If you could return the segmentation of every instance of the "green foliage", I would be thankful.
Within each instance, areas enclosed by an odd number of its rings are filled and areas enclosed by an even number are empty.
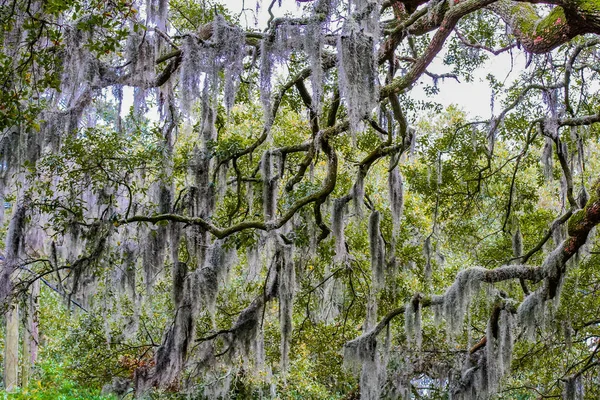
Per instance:
[[[178,376],[147,393],[148,398],[234,398],[339,399],[356,397],[361,378],[343,366],[343,344],[366,333],[387,315],[390,319],[378,336],[374,358],[389,357],[383,391],[391,396],[395,384],[408,379],[416,398],[447,399],[451,368],[458,374],[469,350],[486,335],[491,316],[501,303],[512,313],[528,295],[548,282],[521,282],[515,278],[477,290],[466,309],[465,323],[454,333],[435,321],[432,303],[469,267],[479,266],[478,273],[516,263],[512,242],[517,229],[522,233],[528,266],[539,266],[564,239],[564,230],[546,234],[553,221],[569,209],[560,157],[566,155],[576,191],[597,176],[600,127],[586,123],[572,130],[564,120],[559,139],[548,132],[553,119],[597,114],[600,102],[588,78],[597,76],[597,44],[576,39],[543,56],[526,55],[533,66],[514,82],[489,73],[485,80],[493,92],[494,116],[503,120],[474,121],[457,106],[443,107],[432,98],[443,90],[440,79],[451,77],[472,82],[498,48],[519,46],[505,21],[487,8],[464,15],[445,44],[442,61],[449,74],[432,74],[399,87],[397,112],[392,85],[408,76],[446,26],[437,27],[446,12],[463,8],[463,2],[430,2],[419,9],[413,22],[406,18],[410,3],[386,12],[382,32],[401,44],[380,66],[379,114],[365,115],[365,130],[351,134],[340,128],[348,116],[348,98],[342,99],[334,131],[323,134],[338,83],[339,64],[324,73],[322,106],[313,122],[291,77],[303,73],[310,93],[317,91],[304,70],[316,60],[328,64],[340,26],[328,31],[323,54],[307,54],[308,42],[269,55],[260,38],[279,40],[276,26],[292,30],[303,22],[272,19],[270,29],[243,36],[243,74],[233,78],[240,85],[235,106],[228,110],[220,103],[222,92],[204,93],[189,104],[189,116],[178,113],[185,91],[221,90],[232,71],[207,72],[220,60],[211,51],[228,43],[215,43],[210,36],[221,16],[235,30],[240,17],[215,1],[171,0],[168,32],[158,32],[129,1],[47,1],[31,12],[29,1],[13,0],[14,14],[5,3],[0,6],[1,41],[8,43],[18,15],[26,15],[18,45],[0,51],[0,200],[28,206],[25,245],[15,273],[15,292],[26,298],[33,280],[44,278],[39,315],[41,336],[39,358],[28,386],[6,398],[102,399],[101,388],[116,376],[129,381],[156,367],[160,346],[170,352]],[[499,398],[560,397],[564,379],[581,370],[589,398],[599,397],[596,373],[599,327],[597,238],[591,233],[586,246],[565,268],[558,303],[548,304],[530,342],[519,337]],[[332,193],[307,203],[277,231],[262,209],[271,194],[263,189],[268,184],[276,187],[275,222],[298,204],[324,189],[334,154],[338,164]],[[257,322],[264,342],[265,364],[236,341],[247,309],[262,300]],[[293,290],[290,368],[282,371],[283,298],[291,293],[266,293],[270,285],[280,291],[286,282]],[[271,91],[279,107],[271,127],[265,125],[260,89],[264,72],[254,66],[277,60]],[[223,239],[223,250],[236,253],[227,269],[210,276],[212,241],[230,226],[236,232]],[[403,315],[415,301],[422,301],[422,349],[409,343]],[[390,169],[396,164],[403,180],[403,216],[393,222],[388,185]],[[344,207],[343,247],[349,253],[339,261],[332,231],[334,201],[355,196]],[[565,11],[556,6],[539,25],[527,20],[521,28],[550,35],[560,30]],[[297,284],[290,284],[272,253],[275,247],[295,250],[292,261]],[[385,251],[384,287],[378,288],[369,250],[377,239]],[[115,105],[118,90],[134,85],[134,104],[126,115]],[[67,65],[68,53],[79,49],[94,61],[81,70]],[[72,91],[86,96],[70,96],[65,79],[94,75]],[[142,43],[158,53],[145,65],[137,65]],[[539,151],[546,143],[549,136],[553,152],[544,162],[550,173],[545,177]],[[381,213],[380,230],[369,237],[369,213]],[[576,232],[587,213],[576,211],[568,223],[570,233]],[[260,159],[266,151],[273,157],[271,176],[265,176]],[[185,64],[207,82],[183,82]],[[364,175],[364,199],[358,205],[357,177]],[[328,18],[347,21],[345,4]],[[536,15],[534,6],[527,5],[517,22]],[[411,94],[419,86],[429,98],[418,102]],[[79,99],[91,118],[88,124],[79,117]],[[204,137],[213,111],[215,137]],[[565,62],[575,54],[586,61],[569,67]],[[209,60],[192,53],[193,45],[208,52]],[[412,150],[408,133],[415,129],[417,140]],[[146,94],[146,111],[138,102],[139,93]],[[128,47],[132,31],[141,42]],[[16,135],[19,147],[5,144]],[[193,314],[180,326],[179,316]],[[5,225],[0,230],[4,244],[7,236]],[[320,124],[318,135],[310,122]]]

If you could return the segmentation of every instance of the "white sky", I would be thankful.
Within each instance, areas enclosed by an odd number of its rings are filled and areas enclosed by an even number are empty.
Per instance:
[[[418,88],[424,84],[432,85],[431,78],[424,76],[419,82],[417,87],[411,92],[411,96],[417,100],[438,102],[445,108],[452,104],[456,104],[471,116],[476,117],[489,118],[491,114],[491,91],[485,78],[490,73],[496,76],[497,80],[510,84],[524,68],[525,60],[523,56],[516,57],[511,61],[510,53],[506,52],[498,56],[491,56],[486,65],[480,68],[475,72],[473,82],[463,82],[459,83],[452,79],[447,79],[437,84],[440,89],[439,94],[431,96],[426,95],[425,91]],[[243,7],[246,11],[240,16],[240,22],[248,28],[264,27],[269,19],[267,8],[271,0],[220,0],[229,10],[235,13],[240,13]],[[300,8],[295,0],[281,0],[282,6],[274,5],[273,10],[274,17],[280,17],[287,13],[300,14]],[[443,56],[437,56],[428,70],[437,74],[450,72],[450,68],[442,64]],[[261,4],[257,14],[257,1]]]
[[[452,104],[457,105],[471,116],[486,119],[491,116],[491,91],[485,78],[490,73],[496,76],[497,80],[510,84],[524,68],[525,62],[524,56],[518,53],[512,61],[510,53],[506,52],[498,56],[491,56],[486,65],[475,71],[473,82],[457,82],[451,78],[438,82],[439,93],[435,95],[427,95],[422,87],[426,85],[432,85],[432,79],[424,75],[411,92],[411,96],[414,100],[437,102],[445,108]],[[220,0],[232,13],[240,13],[242,8],[246,11],[239,15],[241,24],[247,28],[253,29],[265,27],[269,17],[267,9],[270,0]],[[277,18],[287,13],[300,14],[300,8],[295,0],[281,0],[282,8],[276,4],[273,8],[273,13]],[[438,74],[450,72],[450,67],[443,65],[443,54],[439,54],[434,60],[428,69],[431,72]],[[123,114],[127,114],[132,103],[133,93],[132,88],[125,88],[123,108]],[[261,5],[257,10],[256,1],[260,1]]]

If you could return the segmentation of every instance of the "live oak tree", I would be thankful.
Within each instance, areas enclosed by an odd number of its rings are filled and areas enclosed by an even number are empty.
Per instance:
[[[302,15],[275,18],[276,2],[257,4],[271,15],[265,30],[243,28],[239,16],[216,4],[182,1],[11,1],[1,4],[0,196],[11,207],[6,219],[0,295],[6,307],[29,294],[38,280],[63,296],[69,307],[103,312],[108,342],[147,341],[133,366],[135,391],[139,396],[156,387],[191,392],[201,385],[209,398],[243,393],[233,382],[260,381],[252,393],[271,379],[284,383],[291,364],[315,358],[319,368],[336,368],[342,350],[346,367],[357,374],[361,398],[400,397],[475,398],[533,396],[597,397],[598,348],[597,258],[592,232],[600,220],[600,191],[597,161],[600,4],[597,0],[563,1],[450,0],[444,1],[313,0],[300,2]],[[514,82],[503,82],[490,75],[495,104],[492,118],[476,121],[454,108],[442,115],[434,103],[420,103],[412,96],[423,79],[433,94],[443,79],[470,80],[487,61],[507,52],[526,55],[528,65]],[[337,369],[334,382],[319,381],[333,393],[351,392],[350,379]],[[430,72],[434,58],[443,53],[447,73]],[[305,355],[306,346],[328,352],[330,360]],[[146,324],[159,322],[161,337],[156,343]]]

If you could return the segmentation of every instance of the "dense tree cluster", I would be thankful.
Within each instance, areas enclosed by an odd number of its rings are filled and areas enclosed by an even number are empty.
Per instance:
[[[0,3],[0,82],[0,231],[3,237],[0,294],[6,317],[4,376],[7,389],[17,385],[19,319],[23,338],[21,385],[25,386],[44,330],[43,301],[58,295],[78,321],[62,344],[88,373],[102,384],[119,375],[106,390],[125,391],[130,386],[137,396],[164,391],[218,397],[294,397],[283,388],[297,387],[299,397],[438,398],[597,397],[600,332],[595,227],[600,221],[599,139],[600,3],[596,0],[511,1],[507,0],[304,0],[294,15],[277,16],[277,0],[259,2],[240,14],[212,1],[160,0],[10,0]],[[432,100],[420,101],[414,92],[426,90],[432,97],[445,87],[443,80],[472,81],[494,58],[526,56],[526,65],[513,82],[486,76],[492,91],[492,117],[476,120],[455,106],[444,110]],[[266,8],[270,17],[265,27],[249,28],[243,18]],[[443,73],[431,72],[436,58],[443,57]],[[102,364],[89,355],[111,354]]]

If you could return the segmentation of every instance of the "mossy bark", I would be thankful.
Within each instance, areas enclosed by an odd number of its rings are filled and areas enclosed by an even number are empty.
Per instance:
[[[575,37],[587,33],[600,33],[600,2],[593,0],[582,0],[570,2],[555,6],[547,16],[540,17],[532,4],[502,0],[491,4],[488,8],[500,16],[511,29],[513,33],[524,48],[531,53],[546,53]]]

